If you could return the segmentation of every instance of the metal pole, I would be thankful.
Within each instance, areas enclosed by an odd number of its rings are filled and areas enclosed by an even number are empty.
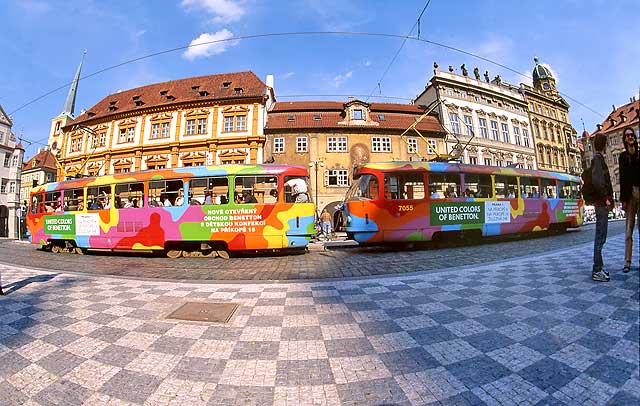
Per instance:
[[[315,203],[317,206],[319,202],[318,201],[318,161],[316,161],[314,162],[315,166]]]

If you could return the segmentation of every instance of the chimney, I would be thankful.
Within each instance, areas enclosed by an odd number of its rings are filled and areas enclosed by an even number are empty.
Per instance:
[[[274,75],[270,74],[266,76],[266,86],[273,89],[274,85]]]
[[[617,111],[616,110],[616,108],[615,104],[612,104],[613,112]]]
[[[630,102],[632,103],[636,101],[636,97],[635,96],[631,96],[633,97],[630,97]]]

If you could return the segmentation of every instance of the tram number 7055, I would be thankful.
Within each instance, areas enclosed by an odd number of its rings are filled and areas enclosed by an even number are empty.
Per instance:
[[[400,205],[399,204],[398,209],[400,212],[405,212],[412,211],[414,210],[414,206],[412,205]]]

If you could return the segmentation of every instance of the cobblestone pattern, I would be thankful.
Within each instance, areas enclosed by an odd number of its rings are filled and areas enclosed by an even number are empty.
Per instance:
[[[638,321],[639,270],[635,266],[629,274],[622,274],[623,240],[620,235],[607,242],[605,258],[613,277],[610,283],[597,283],[590,280],[591,244],[532,258],[518,259],[491,266],[356,280],[275,284],[213,284],[166,282],[46,273],[0,265],[8,296],[0,297],[0,404],[42,405],[408,405],[637,405],[640,400]],[[169,320],[164,317],[186,301],[230,301],[242,304],[228,325]]]
[[[227,259],[181,258],[174,260],[142,253],[94,253],[87,255],[55,254],[38,250],[36,245],[0,240],[0,263],[36,269],[90,273],[95,274],[147,278],[199,280],[255,280],[260,281],[279,280],[322,279],[385,275],[472,265],[481,265],[491,262],[510,260],[525,255],[543,254],[561,247],[567,247],[593,241],[594,235],[594,225],[587,225],[564,234],[538,237],[523,239],[512,236],[507,238],[493,239],[477,246],[411,250],[371,248],[330,249],[322,252],[322,246],[314,245],[309,253],[296,255],[264,254]],[[624,233],[625,221],[612,221],[609,225],[609,237]]]

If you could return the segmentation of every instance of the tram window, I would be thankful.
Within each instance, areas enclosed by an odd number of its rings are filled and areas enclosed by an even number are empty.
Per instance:
[[[569,185],[571,192],[570,198],[573,199],[581,199],[581,192],[580,187],[578,183],[570,182]]]
[[[429,173],[428,177],[429,179],[429,193],[430,197],[435,199],[442,198],[458,198],[461,194],[461,189],[460,174],[456,173]]]
[[[209,178],[199,178],[191,179],[189,183],[189,205],[207,205],[224,204],[228,203],[229,190],[228,189],[228,179],[225,177],[213,177]]]
[[[572,196],[572,192],[570,184],[570,182],[561,180],[559,180],[558,183],[558,198],[565,199],[569,199],[573,198]]]
[[[419,172],[407,172],[409,173],[385,174],[384,180],[385,184],[385,199],[424,199],[425,195],[424,178],[424,174]]]
[[[43,196],[42,194],[32,195],[31,213],[35,214],[44,212]]]
[[[271,191],[273,190],[277,191],[278,184],[276,176],[235,176],[234,198],[237,203],[243,204],[256,203],[275,203],[275,196],[272,195]]]
[[[135,183],[116,184],[115,188],[115,193],[114,204],[116,208],[121,209],[138,208],[143,207],[144,184],[140,182]]]
[[[517,178],[513,176],[506,176],[496,175],[494,179],[495,183],[495,194],[496,198],[515,198],[517,189]]]
[[[64,211],[80,211],[84,210],[84,191],[81,187],[76,189],[68,189],[64,191]]]
[[[149,181],[149,192],[148,203],[150,207],[174,206],[179,190],[183,189],[183,180],[161,180],[159,181]]]
[[[107,186],[91,187],[87,188],[87,192],[86,201],[87,209],[92,210],[98,210],[107,209],[111,207],[111,185],[105,185]]]
[[[468,197],[484,198],[488,198],[492,197],[492,185],[491,176],[486,174],[466,173],[465,176],[465,196]]]
[[[308,185],[308,177],[290,176],[286,176],[284,179],[284,194],[285,202],[290,203],[301,202],[311,202],[311,199],[308,193],[309,190]],[[306,192],[298,190],[293,189],[303,185],[301,183],[296,181],[292,186],[288,185],[287,182],[294,179],[300,179],[304,181],[306,186]],[[300,196],[297,196],[297,194],[306,195],[306,200]]]
[[[520,196],[523,198],[540,198],[539,191],[539,179],[532,177],[520,177]]]
[[[545,198],[555,199],[557,196],[557,191],[556,180],[554,179],[548,179],[542,178],[541,181],[541,185],[543,193],[542,192],[542,197]]]
[[[45,193],[45,211],[50,212],[63,211],[61,194],[60,190],[55,192],[49,192]]]
[[[378,199],[379,193],[379,186],[378,179],[374,175],[366,174],[356,178],[346,195],[346,200],[363,200]]]

